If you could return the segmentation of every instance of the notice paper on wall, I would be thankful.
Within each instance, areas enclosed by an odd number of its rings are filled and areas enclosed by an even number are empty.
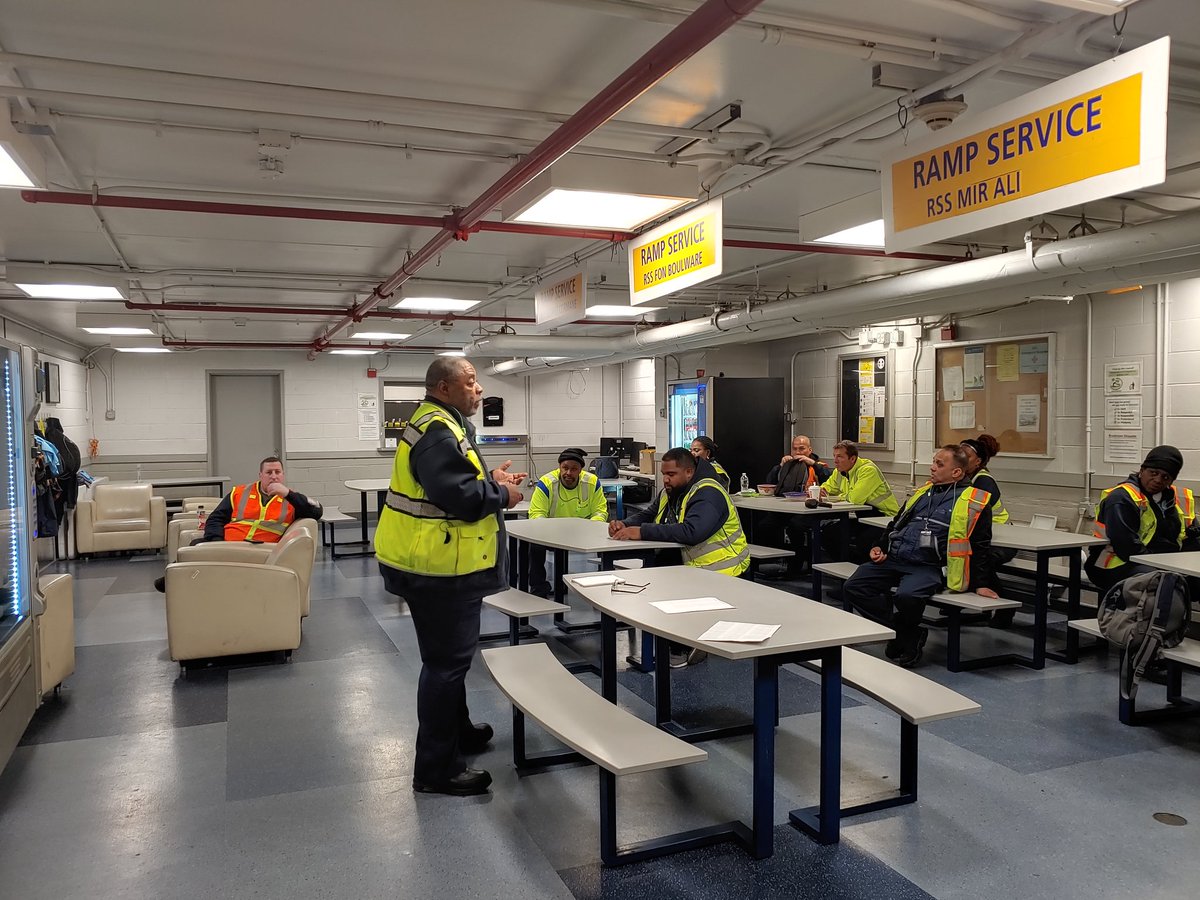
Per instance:
[[[1040,342],[1020,345],[1020,374],[1038,374],[1047,372],[1049,356],[1048,342]]]
[[[965,402],[951,403],[949,407],[949,427],[954,430],[972,429],[976,427],[975,406],[974,400]]]
[[[697,598],[657,601],[650,604],[665,613],[672,614],[710,610],[733,608],[732,605],[714,597],[702,597]]]
[[[379,429],[378,425],[364,424],[360,424],[358,431],[358,440],[378,441],[379,436]]]
[[[859,388],[870,388],[874,386],[875,382],[874,363],[869,359],[859,361]]]
[[[858,439],[858,443],[873,443],[875,440],[875,418],[872,416],[859,416]]]
[[[1016,344],[1004,344],[997,347],[997,380],[1003,382],[1019,380],[1020,347]]]
[[[1016,431],[1021,432],[1030,432],[1035,433],[1040,431],[1040,395],[1016,395]]]
[[[719,621],[698,638],[703,641],[719,642],[760,643],[770,638],[781,626],[762,624]]]
[[[961,401],[963,398],[964,382],[962,366],[950,366],[942,369],[942,380],[943,400],[948,401]]]
[[[1142,460],[1141,435],[1141,429],[1129,431],[1105,431],[1104,452],[1104,461],[1110,463],[1126,463],[1137,464]]]
[[[1142,395],[1128,396],[1108,396],[1104,397],[1105,407],[1105,428],[1129,428],[1140,427],[1142,423]]]
[[[984,353],[985,347],[967,347],[964,352],[964,390],[983,390],[985,385]]]
[[[860,388],[859,398],[860,402],[859,407],[859,416],[875,416],[875,388]]]

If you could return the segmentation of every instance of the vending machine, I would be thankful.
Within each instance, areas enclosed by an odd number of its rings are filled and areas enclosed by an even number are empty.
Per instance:
[[[31,527],[32,485],[28,435],[32,433],[32,418],[38,406],[37,375],[39,370],[34,350],[0,341],[0,390],[3,422],[0,426],[0,538],[3,548],[0,558],[0,770],[4,766],[32,717],[37,701],[31,575],[33,569]]]
[[[741,473],[747,473],[752,485],[760,482],[786,449],[784,383],[782,378],[740,378],[713,377],[667,382],[668,439],[671,447],[688,447],[698,435],[707,435],[717,443],[719,450],[718,460],[730,475],[733,490],[737,489]]]

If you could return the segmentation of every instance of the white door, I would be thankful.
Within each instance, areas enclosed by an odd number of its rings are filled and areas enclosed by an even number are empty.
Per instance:
[[[283,456],[282,397],[282,382],[280,373],[222,373],[210,372],[208,376],[209,420],[209,455],[213,474],[231,477],[231,485],[248,483],[256,479],[260,461],[267,456]]]

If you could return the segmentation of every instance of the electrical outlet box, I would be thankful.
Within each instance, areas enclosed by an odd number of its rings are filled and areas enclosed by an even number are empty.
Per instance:
[[[105,411],[105,420],[116,420],[116,411],[111,409]]]

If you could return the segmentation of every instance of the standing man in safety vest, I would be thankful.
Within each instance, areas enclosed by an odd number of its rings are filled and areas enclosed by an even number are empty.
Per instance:
[[[1151,449],[1138,471],[1119,484],[1103,491],[1096,512],[1094,536],[1105,539],[1109,543],[1090,548],[1085,568],[1089,578],[1103,595],[1115,584],[1133,575],[1151,572],[1153,568],[1129,561],[1133,555],[1179,551],[1197,529],[1195,499],[1190,489],[1174,487],[1173,483],[1181,471],[1183,460],[1180,450],[1170,445],[1162,445]]]
[[[426,399],[415,410],[398,443],[387,498],[375,537],[375,551],[386,589],[408,603],[423,664],[417,694],[418,727],[412,785],[415,791],[465,796],[486,792],[492,780],[488,772],[467,767],[464,755],[482,752],[494,734],[491,726],[470,721],[464,683],[478,643],[482,597],[507,589],[507,558],[502,512],[524,499],[517,487],[527,475],[507,472],[511,462],[487,472],[474,441],[475,427],[467,420],[479,410],[483,392],[473,366],[461,357],[438,357],[426,371]]]
[[[996,592],[984,586],[990,579],[990,546],[992,526],[988,492],[972,487],[967,476],[967,457],[960,445],[949,445],[936,451],[930,470],[931,480],[916,491],[886,529],[880,541],[870,549],[870,562],[860,565],[843,587],[843,598],[865,616],[894,628],[898,636],[887,644],[886,656],[907,669],[919,664],[928,633],[920,624],[928,598],[940,591],[965,592],[973,589],[982,596],[996,598]]]
[[[284,482],[284,472],[281,459],[271,456],[261,461],[258,482],[235,486],[208,515],[205,525],[203,541],[243,541],[261,543],[277,543],[293,520],[309,518],[319,520],[324,512],[321,504],[290,488]]]
[[[577,518],[603,522],[608,518],[607,501],[596,474],[584,471],[586,454],[580,448],[566,448],[558,457],[559,468],[540,478],[534,487],[529,508],[529,518]],[[545,598],[550,596],[551,586],[546,575],[546,547],[533,543],[529,548],[530,593]]]

